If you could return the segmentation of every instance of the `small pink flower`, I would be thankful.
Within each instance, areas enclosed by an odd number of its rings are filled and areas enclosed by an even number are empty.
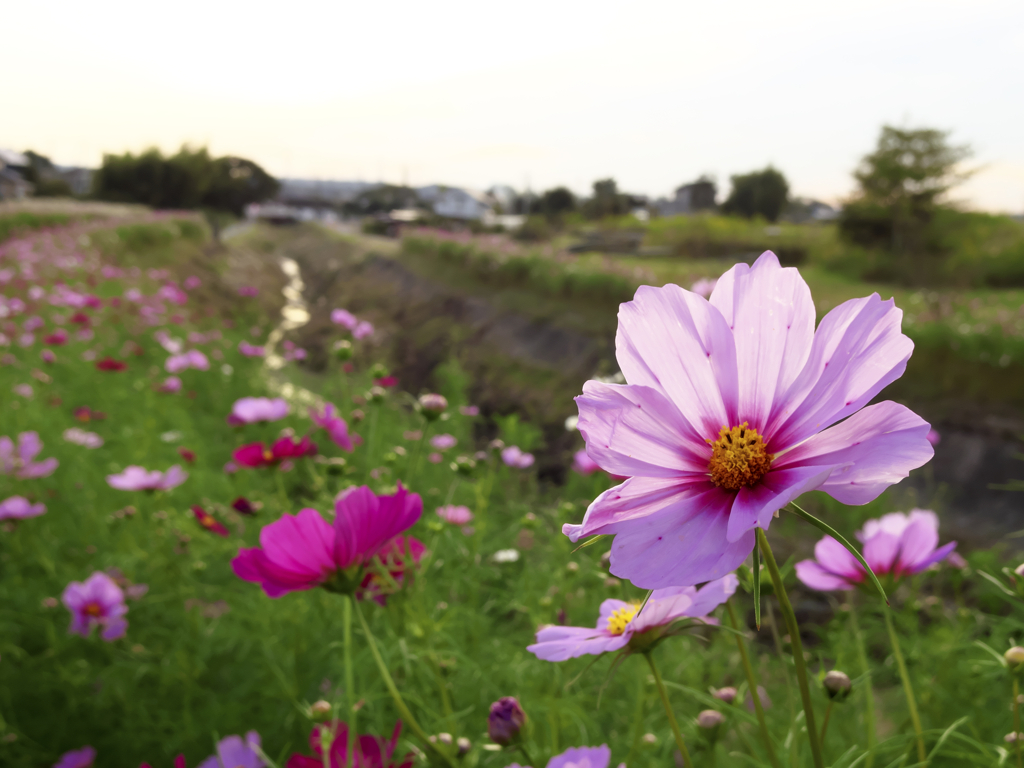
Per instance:
[[[238,400],[234,403],[231,413],[227,418],[229,424],[236,425],[275,421],[286,417],[289,412],[289,407],[286,401],[280,398],[271,399],[263,397],[246,397]]]
[[[941,436],[939,432],[933,428],[927,432],[926,438],[931,445],[934,446],[938,445],[941,440]]]
[[[435,452],[431,452],[427,457],[429,462],[434,464],[438,464],[442,462],[445,458],[439,453]]]
[[[210,532],[223,537],[228,537],[229,533],[228,529],[200,506],[194,504],[191,509],[197,520],[202,527]]]
[[[716,286],[719,278],[702,278],[693,283],[690,290],[706,299],[710,297]]]
[[[446,505],[436,509],[437,515],[445,521],[454,525],[464,526],[473,519],[473,515],[469,508],[465,506]]]
[[[96,750],[90,746],[85,746],[80,749],[68,751],[62,755],[52,768],[91,768],[95,760],[96,754]]]
[[[283,437],[277,440],[269,449],[261,442],[244,445],[234,451],[233,459],[237,465],[255,468],[273,466],[281,464],[281,468],[287,470],[282,462],[289,459],[315,455],[318,447],[305,436],[298,441],[288,437]]]
[[[582,449],[575,452],[572,468],[574,471],[582,475],[589,475],[600,469],[599,465],[591,459],[585,450]]]
[[[253,345],[243,339],[239,344],[238,347],[239,352],[245,356],[250,357],[265,357],[265,352],[264,347]]]
[[[352,332],[357,326],[359,322],[357,318],[351,313],[344,309],[338,308],[331,311],[331,321],[336,324],[340,325]]]
[[[171,376],[166,378],[159,388],[159,391],[165,393],[178,393],[182,388],[182,382],[180,378],[176,376]]]
[[[374,328],[372,324],[367,321],[360,321],[352,331],[353,337],[358,340],[371,336],[374,332]]]
[[[444,451],[454,447],[458,442],[456,438],[449,434],[440,434],[430,438],[430,443],[431,446],[439,451]]]
[[[43,503],[32,504],[25,498],[21,496],[12,496],[1,502],[0,503],[0,520],[13,519],[25,519],[41,515],[46,512],[46,507]]]
[[[243,297],[255,297],[259,295],[259,290],[257,287],[247,286],[243,286],[238,289],[238,294]]]
[[[26,383],[13,386],[12,391],[16,394],[27,399],[32,399],[34,392],[32,386]]]
[[[346,451],[352,452],[353,448],[352,440],[349,435],[346,421],[338,415],[338,409],[331,403],[325,403],[322,411],[311,407],[308,412],[310,417],[316,425],[326,430],[331,440],[339,447]]]
[[[459,409],[461,414],[465,416],[473,417],[478,416],[480,412],[478,406],[472,405],[465,406],[460,406]]]
[[[149,471],[140,466],[132,465],[119,474],[108,475],[106,479],[109,485],[115,489],[129,491],[144,490],[148,491],[157,490],[167,491],[183,483],[188,477],[188,473],[184,472],[178,464],[169,468],[166,473],[158,471]]]
[[[34,461],[35,457],[42,451],[43,445],[36,431],[19,433],[17,445],[7,436],[0,437],[0,474],[11,475],[19,479],[36,479],[48,476],[54,472],[59,464],[58,460],[52,457],[39,462]]]
[[[95,449],[101,447],[104,443],[103,439],[100,435],[75,427],[64,430],[63,437],[65,441],[91,449]]]
[[[72,614],[72,621],[68,632],[87,637],[95,626],[101,627],[103,639],[109,642],[124,636],[128,623],[123,617],[128,611],[123,592],[107,574],[97,570],[84,583],[72,582],[66,588],[62,596],[62,601]]]
[[[183,283],[184,287],[189,290],[194,290],[202,285],[202,280],[198,277],[193,275],[186,278]]]
[[[535,459],[532,454],[524,452],[517,446],[510,446],[501,451],[501,456],[504,463],[510,467],[522,469],[528,468],[534,464]]]

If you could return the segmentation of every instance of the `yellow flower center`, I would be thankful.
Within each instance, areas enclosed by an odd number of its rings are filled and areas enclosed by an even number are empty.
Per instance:
[[[623,607],[619,608],[614,611],[608,619],[607,626],[607,631],[613,635],[620,635],[624,633],[626,627],[638,612],[641,606],[641,602],[635,602]]]
[[[709,463],[709,473],[714,484],[726,490],[735,491],[755,485],[770,471],[773,455],[768,452],[761,436],[745,422],[743,424],[730,428],[723,426],[719,433],[719,438],[712,443],[713,454]]]
[[[273,452],[270,450],[264,450],[263,455],[263,461],[269,462],[273,460],[274,456]]]

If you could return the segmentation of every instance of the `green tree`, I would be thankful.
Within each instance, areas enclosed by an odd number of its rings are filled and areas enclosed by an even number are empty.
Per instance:
[[[575,195],[567,187],[561,186],[545,191],[541,196],[537,205],[537,212],[541,213],[549,218],[556,218],[576,210],[577,202]]]
[[[789,186],[783,174],[770,165],[763,170],[739,175],[732,175],[731,180],[732,188],[728,197],[722,206],[722,210],[726,213],[752,218],[759,215],[772,222],[777,220],[788,203]]]
[[[593,182],[593,196],[584,204],[584,212],[589,218],[600,219],[609,216],[617,216],[630,212],[630,197],[619,192],[616,181],[612,178],[602,179]]]

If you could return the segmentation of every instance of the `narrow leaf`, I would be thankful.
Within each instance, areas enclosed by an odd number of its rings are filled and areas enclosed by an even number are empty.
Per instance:
[[[970,719],[970,716],[965,716],[952,724],[945,730],[932,749],[928,756],[929,761],[936,756],[943,745],[953,732],[961,725],[965,722]]]
[[[604,534],[600,534],[586,540],[578,546],[572,551],[573,554],[578,551],[579,551],[596,543],[607,535]]]
[[[755,624],[758,631],[760,630],[761,622],[761,604],[760,553],[759,547],[755,546],[753,553],[753,566],[752,573],[755,620]]]
[[[889,602],[882,586],[871,568],[858,550],[847,541],[842,535],[825,523],[791,502],[790,506],[794,509],[795,513],[843,545],[858,561],[870,577],[874,585],[888,607]]]

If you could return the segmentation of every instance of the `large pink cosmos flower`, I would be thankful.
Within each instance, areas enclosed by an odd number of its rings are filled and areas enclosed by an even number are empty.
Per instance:
[[[708,623],[718,623],[715,619],[707,617],[712,610],[726,601],[737,590],[738,580],[734,573],[706,584],[698,590],[694,587],[674,587],[655,590],[641,613],[641,603],[610,599],[601,603],[597,628],[557,626],[547,626],[537,632],[536,643],[526,648],[540,659],[550,661],[562,661],[584,655],[598,655],[606,652],[617,651],[629,645],[634,636],[646,635],[683,618],[692,618]]]
[[[96,571],[84,582],[71,582],[66,588],[62,596],[62,602],[72,614],[72,620],[68,632],[88,636],[94,626],[101,626],[103,640],[112,641],[125,635],[128,623],[123,617],[128,611],[125,601],[124,594],[111,577],[100,571]]]
[[[287,514],[260,530],[260,547],[240,550],[232,565],[234,572],[242,579],[259,583],[269,597],[275,598],[292,591],[309,589],[319,586],[351,594],[358,589],[373,589],[373,585],[363,583],[373,572],[363,572],[375,557],[391,561],[399,539],[398,549],[406,549],[405,538],[398,536],[421,518],[422,500],[418,494],[408,493],[400,484],[395,495],[376,496],[366,485],[355,489],[336,500],[333,526],[326,522],[315,509],[303,509],[295,517]],[[384,565],[391,571],[392,562]]]
[[[546,765],[546,768],[607,768],[611,759],[611,750],[606,744],[599,747],[581,747],[569,748],[564,752],[551,758]],[[516,763],[512,763],[508,768],[524,768]]]
[[[313,422],[318,426],[326,430],[332,442],[344,450],[350,452],[354,449],[349,435],[346,421],[339,416],[337,407],[330,403],[325,403],[322,412],[316,408],[310,407],[308,413]]]
[[[27,499],[21,496],[14,495],[0,502],[0,520],[11,519],[25,519],[42,515],[47,511],[45,505],[41,503],[33,504]]]
[[[280,398],[252,397],[243,397],[234,403],[231,412],[227,418],[228,423],[235,426],[250,423],[276,421],[285,417],[289,414],[289,407],[286,401]]]
[[[19,433],[16,447],[11,437],[0,436],[0,474],[13,476],[19,479],[35,479],[48,476],[54,472],[59,465],[58,459],[51,457],[39,462],[34,461],[35,457],[42,451],[43,443],[35,431]]]
[[[890,575],[895,579],[918,573],[948,557],[956,549],[956,541],[939,547],[938,519],[935,513],[929,510],[914,509],[908,514],[897,512],[888,514],[877,520],[868,520],[856,537],[863,543],[863,556],[877,576]],[[796,564],[797,577],[808,587],[820,591],[849,590],[866,581],[867,573],[846,548],[827,535],[815,547],[815,560],[804,560]]]
[[[181,469],[180,465],[173,465],[165,473],[156,470],[150,471],[141,466],[131,465],[119,474],[108,475],[106,479],[109,485],[115,489],[128,491],[143,490],[169,490],[183,483],[188,477],[188,473]]]
[[[806,491],[819,489],[846,504],[865,504],[933,457],[926,422],[902,405],[887,401],[865,407],[884,387],[902,375],[914,345],[900,330],[902,312],[876,295],[848,301],[826,314],[815,332],[815,313],[809,289],[795,268],[781,268],[775,255],[766,251],[752,267],[738,263],[721,277],[709,301],[676,286],[640,287],[633,301],[621,304],[616,342],[617,359],[628,385],[613,385],[589,380],[578,398],[579,424],[589,454],[606,472],[630,478],[594,500],[581,524],[562,527],[572,541],[593,534],[617,534],[611,550],[611,572],[644,588],[696,584],[718,578],[738,567],[754,548],[754,528],[767,529],[774,513]]]

